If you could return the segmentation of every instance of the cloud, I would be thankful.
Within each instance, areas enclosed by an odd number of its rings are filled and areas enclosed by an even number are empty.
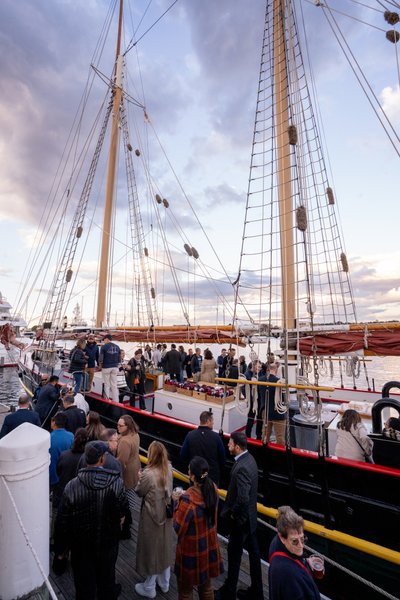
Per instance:
[[[396,253],[389,261],[386,255],[379,255],[372,257],[354,257],[350,262],[351,276],[356,304],[358,311],[358,317],[360,321],[389,320],[399,318],[400,293],[400,278],[397,267],[400,260],[400,253]]]
[[[400,86],[398,85],[394,88],[389,86],[384,88],[381,93],[382,108],[390,119],[400,125]]]
[[[226,183],[222,183],[215,186],[207,186],[204,191],[205,207],[209,206],[218,205],[227,207],[236,204],[240,206],[243,206],[245,202],[245,194],[241,193],[232,186]]]

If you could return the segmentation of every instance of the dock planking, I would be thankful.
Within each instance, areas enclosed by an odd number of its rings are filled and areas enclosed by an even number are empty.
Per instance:
[[[139,500],[135,507],[131,529],[131,540],[121,540],[119,547],[119,553],[116,568],[116,581],[122,585],[122,590],[119,600],[140,600],[142,597],[137,594],[134,589],[134,585],[144,579],[135,569],[136,563],[136,546],[138,530],[139,510]],[[71,569],[69,565],[67,571],[61,576],[55,576],[52,571],[49,578],[58,600],[74,600],[75,593]],[[171,573],[170,588],[168,593],[164,593],[157,587],[157,598],[168,600],[177,600],[178,596],[177,582],[173,570],[173,565],[171,565]],[[247,588],[250,584],[249,565],[247,553],[244,553],[243,556],[239,581],[238,588]],[[227,568],[227,539],[220,537],[220,546],[225,568],[225,573],[213,580],[213,585],[216,590],[221,586],[226,576]],[[262,566],[264,587],[264,599],[268,600],[268,590],[267,586],[268,578],[268,567],[263,562]],[[195,590],[194,598],[198,597]]]

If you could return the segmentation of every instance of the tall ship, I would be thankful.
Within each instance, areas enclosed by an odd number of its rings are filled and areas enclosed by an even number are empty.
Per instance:
[[[280,358],[279,407],[286,420],[286,445],[249,438],[249,449],[259,465],[262,546],[266,552],[277,506],[288,503],[305,518],[311,547],[325,556],[328,566],[324,590],[331,598],[396,598],[400,560],[399,525],[400,441],[383,436],[384,420],[400,413],[399,381],[393,380],[381,389],[344,384],[345,374],[353,385],[360,369],[367,371],[368,356],[400,356],[400,323],[359,323],[349,264],[338,221],[335,187],[328,172],[315,104],[311,66],[304,59],[308,36],[301,2],[267,0],[264,15],[254,123],[250,155],[250,171],[240,224],[230,222],[230,203],[221,206],[221,221],[212,233],[203,226],[201,216],[208,209],[205,200],[198,215],[156,131],[157,116],[145,101],[139,69],[135,79],[128,68],[131,57],[139,62],[140,33],[125,34],[124,15],[130,14],[119,0],[117,17],[112,3],[91,66],[77,116],[63,155],[67,160],[47,209],[45,235],[28,272],[38,279],[38,273],[52,272],[52,282],[41,284],[42,313],[36,322],[36,340],[24,349],[19,364],[22,383],[33,393],[44,373],[59,375],[62,383],[72,383],[68,368],[68,349],[73,341],[93,331],[100,343],[106,334],[134,348],[147,344],[216,345],[246,351],[249,359],[265,361],[273,355]],[[231,430],[245,427],[251,398],[260,382],[218,378],[218,391],[200,389],[194,382],[184,385],[166,384],[156,364],[148,373],[149,385],[146,410],[105,398],[100,371],[86,396],[92,410],[98,411],[106,423],[114,423],[128,411],[139,424],[144,449],[156,438],[166,444],[173,466],[184,470],[179,451],[188,431],[194,427],[202,410],[211,409],[226,444]],[[346,407],[355,408],[367,420],[374,445],[375,464],[334,457],[337,423]],[[395,3],[377,4],[384,41],[397,49],[399,17]],[[65,315],[84,293],[86,312],[93,305],[93,318],[73,332],[65,326]],[[381,106],[378,111],[397,156],[400,150],[399,137]],[[102,63],[109,33],[116,33],[117,43],[111,70]],[[337,368],[341,382],[336,388],[323,381],[322,368]],[[316,7],[334,27],[334,10],[319,2]],[[232,246],[240,246],[238,264],[232,264]],[[212,234],[220,239],[222,231],[228,243],[223,250]],[[223,477],[223,488],[228,484],[230,462]],[[17,304],[23,308],[28,296],[22,294]],[[91,94],[102,96],[96,109]],[[116,300],[125,291],[122,310]],[[154,35],[152,26],[144,34]]]

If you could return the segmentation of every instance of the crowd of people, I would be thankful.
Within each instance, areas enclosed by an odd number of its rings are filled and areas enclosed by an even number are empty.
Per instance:
[[[212,436],[220,437],[212,429],[212,414],[201,413],[196,442],[192,432],[187,435],[188,444],[183,454],[188,465],[189,487],[185,490],[173,488],[173,474],[165,446],[157,440],[149,445],[147,465],[141,470],[139,459],[139,430],[130,415],[123,415],[118,422],[118,431],[111,429],[97,429],[97,439],[93,439],[93,427],[78,428],[74,435],[65,429],[66,419],[62,412],[52,418],[51,450],[52,464],[49,469],[57,476],[52,481],[54,519],[53,538],[55,556],[53,566],[55,571],[70,558],[77,600],[114,600],[120,595],[121,585],[116,582],[115,568],[120,540],[129,537],[133,517],[137,519],[136,570],[142,579],[133,587],[139,597],[156,598],[158,588],[165,593],[169,591],[172,565],[176,576],[179,600],[192,600],[195,587],[201,600],[260,600],[264,599],[260,552],[257,539],[257,510],[258,466],[248,450],[245,432],[232,432],[227,449],[234,461],[226,497],[222,510],[218,512],[218,470],[209,465],[214,461],[222,467],[225,459]],[[278,522],[278,534],[270,546],[271,567],[269,575],[270,599],[275,600],[295,597],[320,598],[310,567],[304,555],[303,520],[287,507],[281,507]],[[224,572],[217,533],[218,513],[229,530],[228,567],[224,584],[215,591],[211,580]],[[248,550],[251,582],[249,588],[237,589],[243,548]],[[134,512],[135,497],[141,504],[139,516]]]
[[[38,391],[34,411],[29,410],[29,397],[23,394],[19,401],[19,410],[5,419],[0,438],[23,422],[51,429],[49,478],[53,512],[52,527],[55,572],[70,557],[77,600],[112,600],[120,595],[121,585],[116,583],[115,568],[120,540],[129,539],[138,498],[141,504],[138,525],[136,556],[136,569],[143,579],[135,585],[136,594],[155,599],[158,587],[164,594],[169,591],[172,563],[177,580],[179,600],[191,600],[196,586],[200,600],[260,600],[264,597],[260,553],[256,534],[257,516],[258,466],[246,446],[256,421],[256,438],[261,439],[263,422],[267,425],[265,433],[268,441],[274,431],[276,443],[285,444],[286,416],[276,408],[275,399],[276,387],[255,386],[249,400],[249,412],[245,431],[230,433],[228,452],[233,459],[227,493],[222,510],[218,510],[218,488],[227,457],[221,437],[214,429],[213,413],[209,410],[201,412],[199,427],[187,434],[180,452],[181,459],[188,465],[189,485],[187,491],[173,491],[172,469],[165,446],[159,440],[149,444],[147,465],[142,470],[139,456],[140,436],[138,425],[129,414],[120,415],[116,429],[104,427],[98,413],[91,411],[81,392],[90,388],[95,368],[101,367],[106,395],[116,401],[120,400],[122,388],[137,393],[144,403],[144,383],[146,367],[151,364],[163,369],[168,376],[178,381],[188,378],[212,382],[218,376],[236,379],[241,373],[248,382],[254,379],[274,383],[278,382],[278,363],[272,359],[263,364],[257,359],[247,365],[243,356],[236,360],[234,349],[225,350],[215,359],[208,348],[202,356],[200,349],[186,351],[172,343],[170,351],[165,345],[137,350],[129,361],[125,362],[124,353],[108,334],[100,349],[92,335],[87,342],[79,341],[71,355],[70,371],[74,379],[74,389],[60,386],[58,376],[44,376]],[[320,597],[313,575],[313,569],[304,552],[304,520],[289,507],[283,506],[278,511],[277,532],[269,551],[269,597],[273,600]],[[357,460],[368,460],[372,453],[372,443],[357,411],[346,410],[338,425],[337,456]],[[218,514],[229,531],[227,575],[221,588],[214,590],[211,580],[224,572],[217,534]],[[248,551],[251,583],[247,589],[237,589],[243,548]],[[392,418],[384,425],[390,433],[399,429],[399,420]],[[174,530],[176,535],[176,548],[174,557]]]

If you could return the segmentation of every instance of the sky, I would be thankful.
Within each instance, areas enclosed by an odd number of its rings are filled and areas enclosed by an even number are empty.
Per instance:
[[[129,80],[131,94],[145,102],[147,112],[178,177],[229,274],[234,278],[238,263],[244,204],[246,197],[264,15],[264,0],[179,0],[167,14],[146,33],[160,15],[173,3],[168,0],[126,2],[123,48],[127,45],[138,22],[137,39],[144,35],[129,55],[140,67],[140,78]],[[0,237],[1,243],[0,290],[14,305],[20,297],[30,298],[31,287],[23,292],[27,277],[26,266],[33,247],[37,246],[36,230],[42,231],[46,203],[79,100],[87,79],[99,35],[109,8],[109,0],[3,0],[0,4],[0,86]],[[307,50],[312,62],[313,76],[338,206],[360,321],[400,319],[399,179],[399,161],[341,53],[336,40],[327,27],[322,10],[304,0],[302,6],[307,33]],[[335,3],[335,7],[357,17],[358,21],[335,14],[372,84],[399,134],[400,128],[400,98],[395,45],[384,39],[387,26],[381,14],[347,0]],[[180,208],[177,216],[189,228],[191,241],[211,263],[211,252],[202,247],[198,223],[188,207]],[[164,196],[173,199],[177,185],[166,172],[159,148],[152,157]],[[197,291],[200,310],[222,316],[223,306],[216,305],[206,284]],[[112,50],[106,46],[98,67],[104,77],[110,76]],[[83,313],[92,313],[83,279],[76,300],[83,304]],[[133,308],[120,298],[115,305],[116,321]],[[94,277],[96,258],[85,261],[87,280]],[[30,304],[26,312],[28,319],[40,313],[40,306]],[[105,94],[103,81],[97,76],[93,88]],[[94,226],[102,226],[92,205]],[[116,250],[121,258],[126,252],[122,242]],[[115,276],[125,277],[123,266]],[[165,290],[171,283],[166,278],[162,283]],[[121,225],[121,241],[127,233]],[[366,4],[381,7],[370,0]],[[51,270],[51,259],[45,268]]]

